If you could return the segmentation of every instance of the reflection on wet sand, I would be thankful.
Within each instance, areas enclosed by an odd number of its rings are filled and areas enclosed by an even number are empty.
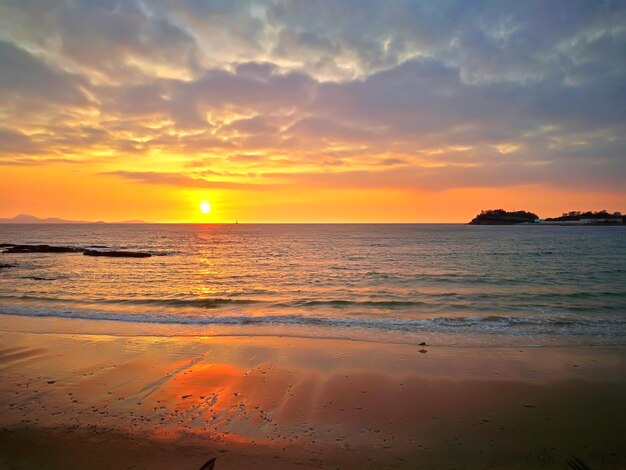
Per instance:
[[[471,462],[521,467],[525,464],[561,465],[572,455],[609,467],[626,458],[621,447],[626,406],[622,399],[626,390],[624,352],[622,348],[548,348],[522,349],[426,347],[427,353],[419,353],[420,346],[286,338],[222,337],[175,338],[3,333],[0,348],[2,425],[4,429],[68,429],[79,435],[87,431],[103,436],[125,433],[152,445],[191,446],[194,465],[208,454],[218,456],[219,469],[277,457],[284,467],[298,462],[316,467],[352,464],[410,467],[419,461],[424,467]],[[16,457],[4,448],[0,454]]]

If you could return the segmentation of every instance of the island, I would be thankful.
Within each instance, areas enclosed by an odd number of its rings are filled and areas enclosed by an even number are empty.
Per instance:
[[[583,211],[572,211],[564,213],[560,217],[546,218],[544,222],[573,222],[587,224],[603,224],[626,223],[626,216],[624,216],[619,212],[610,213],[605,210],[595,212],[591,211],[581,212]]]
[[[572,211],[564,213],[558,217],[542,219],[537,215],[531,212],[523,211],[519,211],[509,212],[502,209],[489,210],[484,210],[469,222],[470,225],[503,225],[526,224],[555,225],[621,225],[626,224],[626,216],[619,212],[610,213],[606,210],[596,211]]]
[[[523,223],[533,223],[539,219],[539,216],[533,213],[525,211],[519,211],[509,212],[502,209],[497,209],[493,210],[484,210],[468,223],[472,225],[511,225]]]

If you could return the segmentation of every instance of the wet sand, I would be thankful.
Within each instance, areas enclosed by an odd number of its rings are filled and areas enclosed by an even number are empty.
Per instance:
[[[464,348],[279,337],[200,337],[127,336],[0,331],[0,468],[199,468],[211,458],[217,458],[216,468],[569,468],[566,461],[577,458],[591,468],[624,468],[626,464],[626,360],[625,347]]]

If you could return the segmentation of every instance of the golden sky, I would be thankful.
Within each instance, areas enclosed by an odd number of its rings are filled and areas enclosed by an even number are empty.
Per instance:
[[[626,210],[626,85],[626,8],[620,2],[419,2],[271,0],[266,2],[178,1],[49,1],[0,1],[0,218],[21,213],[78,220],[143,220],[161,222],[466,222],[483,208],[526,209],[547,217],[571,210]],[[209,201],[212,212],[203,215],[199,204]]]

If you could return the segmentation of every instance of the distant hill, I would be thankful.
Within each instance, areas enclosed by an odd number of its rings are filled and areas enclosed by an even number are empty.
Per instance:
[[[484,210],[468,223],[474,225],[510,225],[522,223],[534,222],[539,216],[530,212],[522,211],[508,212],[502,209],[498,209],[494,210]]]
[[[53,223],[56,224],[91,223],[87,221],[80,221],[68,220],[57,218],[40,218],[32,215],[24,214],[20,214],[12,218],[0,218],[0,223],[32,224],[49,224]]]
[[[89,224],[91,223],[102,224],[106,222],[102,221],[92,222],[90,221],[69,220],[51,217],[49,218],[40,218],[32,215],[24,214],[20,214],[12,218],[0,218],[0,224]],[[129,220],[118,223],[127,224],[134,224],[147,223],[141,220],[136,219],[134,220]]]

